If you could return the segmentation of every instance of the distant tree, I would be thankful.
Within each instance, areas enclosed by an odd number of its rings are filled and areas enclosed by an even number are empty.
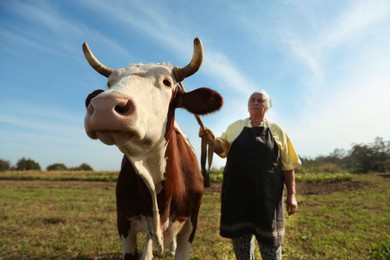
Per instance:
[[[0,159],[0,172],[9,170],[11,169],[11,165],[9,161]]]
[[[347,153],[348,152],[343,149],[336,148],[333,152],[329,154],[329,161],[336,164],[341,164],[342,160],[346,157]]]
[[[390,140],[388,141],[383,140],[383,138],[379,137],[378,136],[372,144],[371,143],[372,154],[373,152],[372,165],[371,170],[377,172],[386,172],[390,171]]]
[[[62,163],[57,163],[47,166],[46,170],[49,171],[63,171],[69,169]]]
[[[362,144],[354,144],[350,152],[350,154],[346,160],[347,166],[350,171],[354,173],[367,173],[371,170],[372,166],[372,162],[373,155],[372,151],[368,145]]]
[[[82,163],[81,165],[77,167],[71,168],[71,170],[87,171],[93,171],[93,168],[89,165],[86,163]]]
[[[346,170],[353,173],[383,172],[390,172],[390,140],[386,141],[380,137],[376,137],[374,142],[369,144],[353,144],[351,150],[347,151],[340,149],[335,149],[333,152],[326,156],[320,155],[313,159],[304,157],[301,158],[303,165],[296,170],[299,172],[337,172]]]
[[[305,157],[301,157],[302,165],[296,169],[296,172],[303,173],[334,173],[341,172],[345,171],[343,164],[341,160],[331,155],[327,156],[318,156],[314,159],[309,158]]]
[[[40,171],[41,169],[40,164],[32,160],[27,158],[27,159],[23,157],[23,158],[18,161],[16,165],[16,170],[26,171],[31,170],[36,170]]]
[[[345,160],[346,165],[351,172],[357,173],[380,172],[386,172],[390,171],[390,141],[384,141],[382,137],[377,137],[373,143],[369,144],[354,144],[349,154]]]

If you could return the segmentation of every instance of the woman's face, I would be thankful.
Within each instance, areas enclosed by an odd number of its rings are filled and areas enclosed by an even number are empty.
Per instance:
[[[265,99],[262,94],[258,93],[255,93],[251,95],[248,102],[248,110],[251,116],[252,115],[259,114],[263,116],[267,110],[267,103]]]

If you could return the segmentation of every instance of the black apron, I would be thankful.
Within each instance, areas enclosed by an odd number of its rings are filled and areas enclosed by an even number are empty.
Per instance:
[[[241,133],[232,143],[229,152],[226,165],[224,171],[221,200],[221,214],[220,233],[222,237],[233,238],[248,234],[254,234],[258,240],[265,244],[277,246],[283,244],[284,234],[284,226],[283,205],[282,201],[284,180],[280,165],[279,149],[268,127],[244,127]]]

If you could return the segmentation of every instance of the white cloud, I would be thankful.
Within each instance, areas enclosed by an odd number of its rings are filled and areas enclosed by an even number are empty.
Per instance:
[[[244,76],[240,70],[236,68],[229,58],[225,55],[221,53],[212,51],[208,51],[208,59],[204,63],[204,70],[214,78],[217,82],[221,82],[223,88],[227,87],[226,92],[230,91],[230,92],[242,94],[246,94],[255,90],[254,85],[248,78]]]
[[[348,9],[338,17],[336,19],[332,19],[333,22],[329,24],[325,31],[321,32],[320,36],[316,42],[316,45],[320,46],[319,51],[323,51],[327,48],[333,48],[351,41],[357,37],[361,37],[368,31],[378,22],[387,18],[390,14],[390,1],[356,1],[352,7]]]
[[[130,57],[129,52],[118,44],[115,40],[101,33],[95,29],[92,29],[82,22],[77,20],[72,20],[59,10],[55,8],[50,4],[45,2],[35,3],[13,2],[8,7],[20,17],[20,22],[24,19],[29,23],[37,25],[37,29],[33,30],[24,30],[11,24],[7,24],[0,32],[0,34],[12,47],[16,43],[23,45],[36,50],[52,54],[65,53],[66,55],[70,54],[80,58],[81,42],[80,40],[80,48],[75,48],[71,41],[82,39],[85,41],[90,40],[103,46],[110,46],[110,52],[114,52],[119,56]],[[46,41],[50,38],[50,42]]]
[[[308,70],[316,76],[320,82],[322,81],[324,66],[323,61],[338,48],[350,48],[346,44],[355,42],[355,39],[367,37],[377,23],[385,19],[389,20],[390,10],[390,3],[387,1],[353,1],[351,7],[346,9],[338,16],[333,18],[331,14],[326,14],[329,22],[317,27],[315,30],[310,30],[311,34],[302,34],[301,27],[299,31],[294,31],[283,29],[283,34],[281,37],[285,43],[289,46],[292,54],[306,66]],[[306,19],[313,19],[311,14],[307,14]],[[388,34],[382,36],[388,38]],[[309,25],[314,23],[308,22]]]
[[[390,124],[388,118],[390,110],[390,76],[385,74],[379,73],[374,80],[369,80],[358,85],[350,85],[340,90],[324,100],[316,107],[312,107],[308,113],[291,129],[302,155],[328,154],[336,148],[350,149],[350,145],[354,143],[370,143],[378,136],[386,139],[390,138]]]
[[[307,42],[306,44],[302,42],[302,40],[291,37],[291,39],[287,40],[287,44],[290,46],[292,54],[300,60],[309,70],[313,75],[314,77],[319,78],[319,79],[323,77],[322,66],[321,66],[318,53],[314,50],[313,50],[311,46],[306,46]]]

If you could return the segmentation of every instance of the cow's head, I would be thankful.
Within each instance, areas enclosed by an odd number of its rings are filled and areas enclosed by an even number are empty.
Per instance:
[[[134,64],[126,68],[112,69],[99,62],[94,56],[85,42],[83,46],[85,56],[90,65],[99,73],[108,78],[108,90],[97,90],[91,93],[86,99],[87,113],[85,119],[85,126],[86,132],[90,138],[100,140],[104,143],[110,145],[115,144],[124,153],[131,156],[139,156],[148,151],[149,147],[161,144],[164,138],[168,138],[169,134],[173,127],[174,119],[174,112],[176,108],[184,108],[192,113],[202,115],[216,111],[222,106],[223,100],[220,94],[213,90],[206,88],[200,88],[186,93],[179,84],[183,79],[192,75],[200,68],[203,57],[203,51],[201,42],[197,37],[194,41],[194,52],[191,62],[183,68],[174,67],[169,64]]]

